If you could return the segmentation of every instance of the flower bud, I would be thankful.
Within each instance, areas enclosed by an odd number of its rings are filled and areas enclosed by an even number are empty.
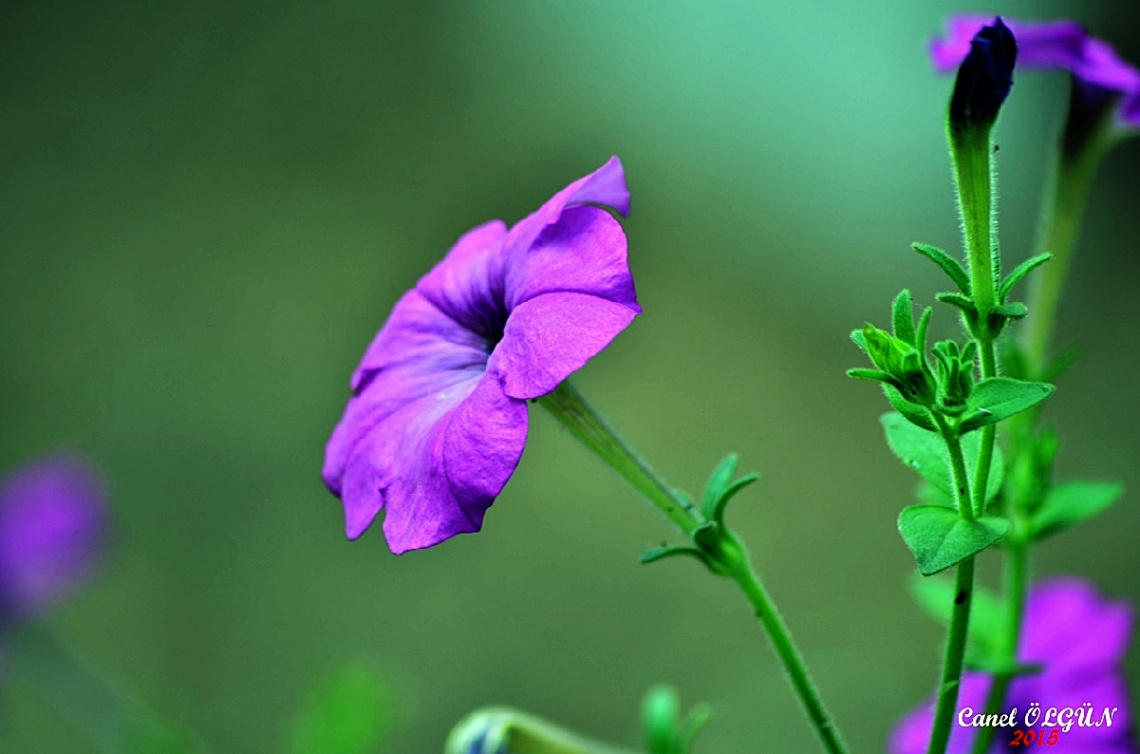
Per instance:
[[[969,52],[959,68],[949,107],[949,123],[952,132],[959,133],[975,129],[989,130],[996,121],[999,111],[1011,88],[1013,71],[1017,55],[1017,44],[1012,31],[997,17],[992,25],[983,27],[972,39]]]

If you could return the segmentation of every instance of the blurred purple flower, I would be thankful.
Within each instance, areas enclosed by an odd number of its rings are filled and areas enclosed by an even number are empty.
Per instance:
[[[432,546],[458,534],[479,531],[486,511],[513,473],[523,452],[528,426],[526,400],[545,395],[609,344],[640,312],[626,256],[626,238],[620,225],[600,204],[628,215],[629,195],[620,161],[615,157],[595,172],[569,185],[509,230],[501,220],[484,224],[463,235],[443,260],[402,297],[368,349],[351,380],[352,397],[327,446],[323,476],[330,490],[343,500],[348,538],[359,538],[382,508],[387,508],[382,528],[393,553]]]
[[[103,550],[108,512],[106,497],[97,474],[87,463],[75,456],[62,455],[50,457],[22,467],[0,481],[0,623],[32,618],[80,584],[90,573]]]
[[[1019,660],[1024,663],[1042,665],[1041,673],[1019,676],[1010,686],[1002,714],[1017,708],[1019,728],[1056,728],[1060,725],[1047,725],[1043,719],[1049,709],[1079,708],[1087,702],[1092,704],[1098,722],[1104,709],[1118,708],[1111,726],[1083,727],[1073,724],[1068,732],[1059,733],[1057,751],[1093,754],[1134,754],[1138,751],[1122,665],[1132,630],[1133,610],[1127,603],[1104,601],[1093,586],[1077,578],[1057,578],[1039,582],[1030,592],[1024,617]],[[889,749],[892,754],[925,754],[934,717],[933,701],[908,714],[892,732]],[[974,714],[982,714],[990,685],[990,675],[966,672],[963,677],[957,709],[971,708]],[[959,726],[955,720],[947,754],[969,754],[977,728]],[[1009,752],[1013,729],[998,728],[990,752]],[[1025,713],[1034,701],[1040,704],[1042,720],[1029,727],[1025,723]]]
[[[1066,69],[1083,85],[1112,93],[1121,97],[1118,119],[1124,125],[1140,127],[1140,71],[1120,58],[1108,43],[1089,35],[1080,24],[1068,20],[1040,22],[1004,19],[1018,41],[1018,68]],[[957,69],[969,52],[971,40],[981,28],[992,21],[992,16],[967,14],[951,16],[947,21],[945,37],[932,40],[930,49],[934,67],[942,72],[951,72]]]

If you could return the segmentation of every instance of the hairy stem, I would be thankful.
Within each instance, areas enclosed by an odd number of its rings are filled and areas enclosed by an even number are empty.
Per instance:
[[[937,693],[935,716],[927,754],[944,754],[949,740],[961,680],[974,586],[975,558],[971,556],[957,565],[955,596],[946,642],[941,675]],[[955,431],[940,416],[935,415],[939,429],[945,441],[950,456],[959,514],[967,521],[973,520],[973,506],[970,496],[969,481],[960,441]]]

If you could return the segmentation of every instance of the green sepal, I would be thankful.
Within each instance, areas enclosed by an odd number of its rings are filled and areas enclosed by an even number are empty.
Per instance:
[[[856,379],[868,380],[881,382],[889,384],[895,380],[890,375],[880,370],[861,368],[853,368],[846,371],[846,376]]]
[[[969,653],[974,660],[985,661],[996,657],[1003,640],[1005,625],[1004,613],[1001,601],[997,595],[980,584],[974,584],[968,629]],[[948,626],[951,619],[956,592],[955,579],[944,577],[926,577],[915,575],[908,582],[909,591],[921,610],[938,622]]]
[[[932,432],[936,432],[936,425],[929,410],[924,407],[911,403],[905,399],[899,391],[888,384],[884,384],[883,388],[886,395],[893,408],[908,421],[920,428]]]
[[[932,260],[943,270],[962,293],[968,296],[971,294],[971,285],[968,273],[962,264],[942,250],[933,246],[916,242],[911,245],[914,250]]]
[[[926,431],[914,425],[898,414],[886,413],[880,420],[884,428],[888,445],[903,464],[911,468],[949,500],[955,500],[956,494],[948,452],[941,436],[932,431]],[[1001,489],[1005,469],[1003,454],[995,445],[987,481],[986,502],[992,500]],[[961,438],[968,479],[974,479],[981,438],[977,435],[969,435]]]
[[[711,518],[709,514],[716,499],[724,488],[729,485],[735,474],[738,463],[738,454],[730,453],[715,467],[707,482],[702,504],[702,510],[706,519]]]
[[[1029,523],[1031,540],[1039,540],[1054,535],[1099,513],[1114,504],[1124,494],[1124,485],[1118,482],[1071,481],[1053,486],[1040,507],[1030,519]]]
[[[916,331],[916,348],[920,354],[925,357],[926,349],[927,334],[933,311],[932,307],[926,306],[920,316]]]
[[[712,521],[723,525],[724,512],[728,503],[737,492],[759,479],[759,474],[751,473],[733,482],[738,463],[738,454],[732,453],[725,457],[712,472],[708,481],[702,503],[701,511],[705,521]]]
[[[676,556],[687,556],[695,558],[712,571],[712,565],[707,555],[699,549],[686,546],[663,546],[649,549],[641,555],[638,561],[642,564],[650,564],[668,558]]]
[[[916,345],[916,334],[910,293],[908,289],[903,289],[894,300],[892,306],[892,320],[893,332],[895,337],[914,346]]]
[[[342,670],[316,689],[307,702],[295,723],[290,751],[294,754],[372,754],[378,750],[390,730],[393,720],[387,690],[373,674],[359,667],[351,666]]]
[[[1006,297],[1019,282],[1031,271],[1038,266],[1052,259],[1052,254],[1048,253],[1044,253],[1026,260],[1016,266],[1000,284],[997,291],[997,297],[999,302],[1004,302]]]
[[[1029,309],[1023,302],[1011,302],[996,306],[990,310],[990,317],[999,317],[1007,319],[1019,319],[1023,318],[1029,314]]]
[[[736,493],[755,482],[759,479],[759,474],[754,472],[738,479],[723,489],[711,508],[709,518],[719,524],[723,525],[724,521],[724,512],[728,503]]]
[[[960,517],[956,511],[939,506],[920,505],[906,508],[901,512],[898,521],[899,532],[907,546],[915,557],[919,571],[925,576],[935,574],[985,550],[1000,541],[1008,532],[1011,525],[1007,519],[996,516],[988,516],[970,520]]]
[[[967,406],[970,410],[959,426],[959,432],[963,434],[984,426],[995,423],[1037,406],[1054,392],[1054,386],[1046,383],[1024,381],[1005,377],[994,377],[982,381],[975,386],[967,400]]]

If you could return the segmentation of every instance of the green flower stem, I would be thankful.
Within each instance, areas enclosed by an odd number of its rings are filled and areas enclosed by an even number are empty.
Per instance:
[[[571,434],[627,481],[688,537],[701,522],[700,517],[694,507],[653,471],[649,465],[628,446],[569,380],[564,380],[554,391],[537,399]]]
[[[942,671],[938,688],[935,715],[927,754],[945,754],[958,700],[974,586],[975,559],[972,555],[957,565],[954,605],[948,629]],[[946,443],[950,457],[956,492],[956,501],[959,513],[967,521],[974,519],[967,472],[960,441],[956,433],[939,414],[935,414],[936,423]]]
[[[668,518],[688,537],[704,522],[699,512],[654,472],[616,433],[589,404],[581,393],[567,380],[551,393],[538,399],[570,433],[628,481]],[[847,749],[808,672],[806,665],[787,628],[751,564],[746,551],[731,533],[725,533],[726,544],[718,555],[720,564],[729,577],[738,584],[765,629],[797,695],[825,750],[831,754],[847,754]]]
[[[739,585],[759,619],[784,667],[789,679],[825,750],[833,754],[844,754],[847,750],[835,722],[826,708],[808,672],[806,665],[795,644],[787,627],[745,554],[736,568],[730,568],[730,577]]]
[[[1028,525],[1024,516],[1015,514],[1012,530],[1006,542],[1005,579],[1006,605],[1006,621],[998,656],[998,662],[1007,665],[1009,671],[996,673],[987,696],[984,715],[1000,715],[1010,685],[1015,675],[1012,671],[1017,658],[1017,652],[1023,619],[1029,579],[1028,560],[1029,556]],[[973,754],[985,754],[993,740],[997,728],[983,726],[979,730],[972,749]]]
[[[975,469],[975,477],[973,489],[973,508],[976,518],[985,515],[986,497],[988,486],[988,479],[991,467],[996,436],[997,425],[991,424],[982,428],[978,459],[978,463]],[[980,342],[980,349],[983,380],[997,375],[994,343],[992,339],[984,338]]]
[[[971,282],[971,295],[980,315],[983,329],[987,315],[995,305],[995,279],[1000,269],[1000,257],[992,230],[995,221],[992,182],[992,152],[990,144],[990,129],[975,128],[962,132],[950,132],[951,153],[968,259]]]

